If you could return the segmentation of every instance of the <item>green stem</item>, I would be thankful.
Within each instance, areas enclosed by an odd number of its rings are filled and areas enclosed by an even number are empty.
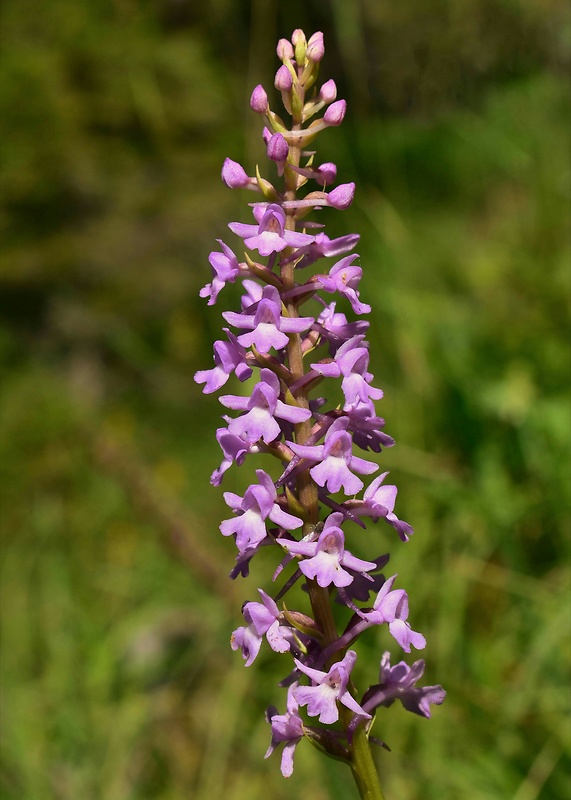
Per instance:
[[[351,750],[351,757],[352,761],[351,766],[353,776],[359,791],[360,796],[362,800],[384,800],[384,796],[382,790],[377,770],[372,755],[369,741],[363,726],[359,725],[354,735]]]

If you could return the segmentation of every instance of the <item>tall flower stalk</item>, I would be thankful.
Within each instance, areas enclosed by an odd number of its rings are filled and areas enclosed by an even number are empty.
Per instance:
[[[233,516],[220,523],[221,534],[234,538],[238,554],[230,577],[248,577],[250,562],[262,548],[270,546],[277,552],[272,594],[258,588],[259,598],[246,603],[242,610],[245,623],[232,633],[231,644],[251,666],[265,639],[271,650],[290,658],[289,673],[279,685],[287,689],[285,714],[270,706],[267,713],[272,738],[266,756],[282,746],[281,771],[286,778],[292,774],[295,747],[305,738],[325,754],[349,764],[362,798],[383,798],[370,747],[372,726],[377,709],[399,700],[407,711],[430,718],[430,704],[440,704],[446,695],[441,686],[416,686],[424,671],[424,661],[391,665],[388,651],[381,658],[378,682],[359,693],[351,677],[358,656],[352,645],[371,626],[385,625],[403,652],[425,648],[424,636],[410,628],[407,592],[381,573],[390,558],[384,553],[367,560],[352,553],[364,543],[365,521],[389,523],[403,543],[408,541],[413,528],[394,514],[397,487],[385,482],[386,472],[373,479],[366,489],[362,477],[378,472],[377,462],[357,454],[361,451],[377,453],[394,444],[373,404],[383,396],[369,371],[368,322],[362,318],[371,308],[360,299],[358,286],[363,272],[354,249],[360,239],[356,233],[330,239],[319,222],[306,219],[312,211],[326,207],[342,210],[352,204],[355,183],[335,185],[337,169],[333,163],[319,164],[313,147],[320,132],[341,124],[347,109],[332,80],[315,87],[324,50],[323,33],[317,32],[307,40],[302,30],[295,30],[290,41],[281,38],[276,51],[282,63],[273,81],[291,121],[287,123],[271,109],[266,91],[260,84],[252,93],[250,106],[264,120],[263,137],[275,182],[257,167],[254,176],[228,157],[221,174],[228,187],[254,190],[259,198],[251,204],[254,222],[230,222],[229,229],[242,240],[243,261],[225,241],[209,255],[213,279],[200,292],[213,306],[225,284],[241,280],[243,289],[240,310],[223,312],[225,338],[214,343],[214,368],[195,373],[206,394],[222,389],[233,372],[250,390],[249,395],[222,394],[218,401],[230,411],[216,435],[224,458],[210,479],[218,487],[228,469],[262,452],[276,458],[275,477],[260,468],[242,497],[227,491],[223,497]],[[340,382],[342,401],[333,408],[315,391],[334,381]],[[346,607],[346,619],[339,629],[332,603]],[[337,304],[358,318],[351,322]],[[291,600],[294,586],[306,590]]]

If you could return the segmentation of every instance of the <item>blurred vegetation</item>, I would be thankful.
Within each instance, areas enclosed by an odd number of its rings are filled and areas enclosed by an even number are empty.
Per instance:
[[[371,367],[386,394],[380,409],[398,445],[380,458],[400,487],[398,514],[417,528],[406,548],[381,527],[370,530],[376,554],[388,546],[402,585],[410,589],[412,625],[427,634],[427,682],[443,682],[449,695],[429,723],[394,707],[379,715],[374,732],[393,748],[377,755],[388,799],[563,800],[571,791],[569,696],[570,643],[568,302],[569,298],[569,6],[556,0],[358,1],[117,0],[8,0],[2,5],[2,280],[0,349],[4,368],[1,404],[3,697],[1,794],[7,800],[108,800],[352,798],[351,775],[302,744],[290,781],[281,779],[277,757],[262,761],[269,737],[262,709],[271,702],[282,706],[282,660],[265,651],[248,671],[227,644],[241,606],[268,573],[259,564],[249,582],[227,582],[234,547],[216,532],[225,507],[207,477],[221,459],[213,438],[220,411],[192,382],[193,372],[209,364],[221,308],[207,309],[197,292],[209,278],[208,253],[231,219],[247,219],[246,199],[220,185],[219,170],[226,154],[250,166],[261,156],[258,121],[247,107],[250,90],[259,81],[272,86],[275,41],[297,27],[326,33],[325,77],[333,76],[350,107],[345,125],[320,137],[320,156],[338,162],[340,178],[358,183],[357,202],[345,214],[322,213],[333,234],[360,231],[364,297],[372,304]],[[394,649],[382,630],[359,642],[360,685],[373,679],[382,650]],[[225,489],[243,488],[251,476],[239,470],[225,478]]]

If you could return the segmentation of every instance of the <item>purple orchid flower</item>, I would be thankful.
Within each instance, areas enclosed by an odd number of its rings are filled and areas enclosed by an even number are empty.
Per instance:
[[[286,715],[279,715],[276,708],[272,706],[267,709],[266,719],[271,724],[272,739],[264,758],[269,758],[279,744],[284,744],[281,761],[281,772],[284,777],[290,777],[293,772],[293,759],[296,746],[304,736],[304,726],[298,711],[299,706],[294,694],[299,686],[296,682],[288,686],[287,705]]]
[[[406,653],[410,652],[411,645],[418,649],[423,649],[426,645],[426,641],[423,635],[412,630],[410,625],[407,621],[409,611],[407,593],[403,590],[392,590],[392,586],[397,576],[396,573],[384,583],[375,600],[373,609],[369,611],[361,611],[360,616],[371,624],[381,624],[388,623],[390,633]]]
[[[253,371],[246,362],[246,350],[241,346],[236,337],[229,329],[223,328],[229,341],[216,341],[213,346],[215,367],[209,370],[203,370],[196,372],[194,379],[197,384],[205,383],[203,391],[206,394],[216,391],[226,383],[231,373],[235,372],[240,381],[244,381],[251,377]]]
[[[236,535],[236,545],[241,552],[261,542],[267,535],[265,520],[269,519],[282,528],[290,531],[301,527],[303,523],[300,519],[282,510],[277,502],[277,494],[274,483],[269,475],[264,470],[258,469],[256,473],[259,483],[250,485],[242,497],[231,492],[224,492],[224,499],[227,505],[239,516],[222,522],[220,526],[221,533],[225,536]]]
[[[427,718],[431,717],[430,704],[440,705],[444,700],[446,693],[442,686],[438,685],[419,687],[415,685],[422,676],[425,668],[425,662],[421,660],[417,661],[410,667],[402,661],[391,667],[390,662],[390,652],[385,652],[381,661],[380,668],[379,683],[371,687],[365,694],[362,701],[363,708],[370,712],[380,706],[388,707],[398,698],[406,710]]]
[[[210,480],[212,485],[219,486],[222,480],[224,474],[234,462],[239,466],[243,463],[247,454],[260,452],[258,446],[254,443],[249,443],[240,436],[229,432],[227,428],[219,428],[216,432],[216,438],[223,452],[223,460],[218,468],[213,472]]]
[[[267,353],[273,346],[276,350],[286,347],[289,341],[288,333],[299,333],[310,328],[314,321],[313,317],[304,317],[292,318],[281,315],[282,304],[280,296],[276,288],[272,286],[266,286],[258,303],[252,306],[242,313],[230,312],[223,313],[224,319],[230,324],[238,328],[251,330],[252,332],[238,336],[237,340],[242,346],[247,347],[255,346],[260,353]]]
[[[363,505],[355,512],[361,516],[367,514],[376,522],[381,516],[396,530],[402,541],[408,541],[413,532],[413,528],[407,523],[399,519],[393,512],[398,491],[396,485],[383,485],[383,481],[389,473],[386,472],[375,478],[365,491],[363,498]]]
[[[374,559],[375,568],[366,573],[349,569],[350,574],[353,574],[354,580],[349,586],[343,588],[343,593],[339,592],[338,602],[346,605],[355,601],[367,602],[371,593],[378,593],[385,581],[384,575],[380,572],[386,565],[390,558],[389,554],[384,554]]]
[[[348,423],[348,429],[353,435],[353,442],[363,450],[370,449],[374,452],[381,452],[382,447],[392,447],[395,443],[394,439],[382,431],[385,423],[384,419],[376,416],[373,403],[369,400],[365,402],[358,402],[354,406],[344,409]]]
[[[248,615],[256,630],[259,635],[265,635],[269,645],[276,652],[286,652],[290,650],[292,636],[291,627],[281,624],[281,615],[275,601],[261,589],[258,589],[263,601],[262,603],[254,602],[245,603],[244,611]]]
[[[232,650],[236,651],[240,649],[245,662],[246,667],[250,666],[255,660],[260,650],[263,637],[258,634],[253,623],[251,623],[247,626],[241,626],[232,632],[230,641]]]
[[[311,410],[305,409],[284,403],[279,399],[280,389],[279,379],[270,369],[262,369],[260,375],[261,380],[254,388],[250,398],[231,395],[224,395],[219,398],[220,402],[228,408],[248,412],[243,415],[230,421],[228,431],[232,434],[242,437],[249,443],[254,443],[262,439],[267,445],[280,436],[280,427],[275,418],[283,419],[292,422],[301,422],[311,418]]]
[[[342,259],[334,265],[327,276],[323,275],[316,276],[316,280],[326,292],[331,293],[338,292],[348,298],[353,310],[357,314],[364,314],[369,313],[371,309],[370,305],[361,303],[359,299],[359,293],[356,288],[362,276],[362,269],[352,264],[353,260],[359,256],[357,254],[353,254]]]
[[[337,721],[339,717],[337,702],[340,702],[356,714],[367,719],[372,718],[354,699],[347,688],[351,671],[356,661],[357,654],[349,649],[342,661],[336,663],[326,672],[311,668],[305,665],[297,659],[294,660],[298,670],[311,678],[313,685],[308,687],[300,686],[294,690],[294,696],[300,706],[307,706],[307,713],[311,716],[319,716],[319,721],[325,724],[331,724]]]
[[[303,247],[297,248],[293,255],[285,258],[283,263],[288,263],[295,259],[297,270],[306,267],[324,257],[336,257],[353,249],[361,237],[357,234],[350,234],[340,237],[331,240],[325,233],[321,232],[315,235],[314,241]],[[295,170],[302,174],[306,174],[304,170]]]
[[[332,584],[338,587],[345,587],[353,582],[355,571],[362,574],[377,567],[375,562],[367,561],[357,558],[345,549],[345,539],[344,534],[340,527],[343,517],[343,513],[335,512],[328,517],[317,541],[294,541],[284,540],[280,542],[287,553],[305,556],[298,567],[306,577],[316,580],[319,585],[324,588]]]
[[[240,271],[240,267],[237,259],[233,252],[222,240],[217,239],[222,248],[223,254],[216,251],[211,252],[209,256],[209,261],[213,271],[213,278],[211,283],[206,285],[199,293],[202,298],[208,297],[208,305],[215,304],[219,293],[227,282],[233,283]]]
[[[325,437],[324,444],[315,446],[299,445],[288,441],[287,444],[294,453],[302,458],[316,464],[310,470],[310,474],[319,486],[326,487],[329,492],[335,493],[342,489],[346,495],[354,495],[363,488],[363,482],[353,474],[352,470],[361,474],[370,474],[378,470],[378,465],[353,455],[351,435],[347,432],[348,422],[347,418],[339,418],[330,427]]]
[[[263,288],[260,284],[253,280],[247,279],[242,280],[242,286],[244,290],[244,293],[241,298],[241,305],[242,311],[245,311],[252,306],[260,301],[263,296]]]
[[[231,645],[233,650],[241,649],[243,657],[246,662],[246,666],[250,666],[258,655],[264,635],[273,651],[283,653],[289,650],[292,637],[291,629],[287,626],[281,624],[279,611],[275,602],[263,590],[258,589],[262,599],[262,603],[252,601],[245,604],[243,608],[244,619],[249,623],[247,627],[242,626],[234,631],[231,638]]]
[[[255,204],[253,211],[258,224],[230,223],[228,227],[236,234],[244,239],[244,243],[249,249],[256,250],[263,256],[268,256],[273,253],[280,252],[288,246],[297,247],[309,245],[315,238],[307,234],[286,230],[285,226],[286,216],[283,208],[279,205],[273,203],[266,206],[262,204]]]
[[[322,362],[315,364],[311,364],[311,368],[325,377],[337,378],[342,377],[342,383],[341,387],[345,398],[345,405],[344,410],[350,409],[356,403],[383,398],[383,391],[370,386],[370,382],[373,378],[372,374],[367,371],[369,362],[369,353],[367,347],[359,346],[364,338],[364,334],[353,337],[344,343],[337,351],[332,362]]]
[[[359,320],[352,322],[348,322],[346,315],[341,312],[336,312],[336,302],[333,302],[325,307],[318,318],[314,327],[320,332],[322,336],[329,344],[330,354],[333,356],[339,348],[348,340],[358,335],[365,335],[369,327],[369,322],[365,320]]]

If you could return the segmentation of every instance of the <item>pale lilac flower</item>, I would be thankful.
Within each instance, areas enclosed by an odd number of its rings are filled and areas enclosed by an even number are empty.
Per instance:
[[[234,283],[236,277],[239,273],[240,269],[238,261],[233,252],[222,240],[217,239],[222,248],[223,254],[216,251],[211,252],[209,256],[209,261],[213,271],[213,277],[212,282],[201,289],[199,295],[201,298],[208,297],[208,305],[215,304],[219,293],[227,282]]]
[[[286,216],[282,207],[276,204],[270,204],[266,207],[257,203],[254,207],[254,215],[258,223],[257,225],[242,223],[229,223],[229,227],[234,233],[243,238],[246,246],[250,249],[257,250],[263,256],[268,256],[272,253],[280,252],[288,246],[298,247],[310,244],[315,238],[307,234],[286,230],[285,225]]]
[[[298,687],[298,683],[292,683],[288,689],[286,714],[280,716],[274,706],[267,708],[266,719],[271,724],[272,739],[264,758],[269,757],[279,744],[284,744],[281,761],[281,772],[284,777],[290,777],[293,771],[293,759],[296,746],[304,736],[303,724],[298,712],[299,705],[295,697],[295,692]]]
[[[384,485],[383,481],[389,473],[385,472],[374,479],[365,491],[363,498],[363,505],[358,509],[356,509],[356,513],[360,515],[368,515],[375,521],[382,517],[395,528],[399,536],[403,541],[407,541],[413,532],[413,528],[407,523],[399,519],[394,513],[394,508],[398,491],[396,485]]]
[[[318,318],[314,327],[320,332],[322,336],[329,344],[330,353],[334,355],[339,347],[347,340],[357,335],[364,335],[369,327],[369,322],[365,320],[359,320],[352,322],[348,322],[346,315],[341,312],[336,312],[336,302],[334,301],[323,309]]]
[[[336,378],[342,377],[342,389],[345,399],[344,411],[350,408],[357,402],[366,402],[370,399],[380,399],[384,396],[382,390],[371,387],[372,374],[367,371],[369,362],[369,353],[367,347],[361,345],[364,337],[361,335],[353,337],[347,341],[338,349],[332,362],[311,364],[311,368],[325,377]]]
[[[349,251],[355,247],[360,238],[358,234],[349,234],[332,240],[324,233],[320,232],[314,237],[314,241],[308,245],[297,249],[291,258],[285,260],[285,264],[289,260],[297,260],[302,253],[302,257],[296,264],[296,268],[302,268],[310,265],[322,257],[335,257]],[[305,174],[302,170],[300,174]]]
[[[255,346],[260,353],[267,353],[272,347],[277,350],[285,347],[289,341],[287,334],[294,332],[298,333],[307,330],[314,322],[314,317],[306,317],[290,318],[281,314],[282,306],[280,295],[275,287],[269,285],[264,288],[261,299],[241,313],[231,312],[224,312],[222,316],[229,324],[242,329],[248,329],[253,332],[237,336],[237,341],[245,347]]]
[[[380,572],[388,562],[390,557],[388,553],[374,559],[375,568],[365,573],[348,569],[354,578],[353,582],[347,587],[343,587],[343,596],[339,598],[339,602],[354,601],[367,602],[371,593],[378,593],[385,581],[384,575]]]
[[[326,487],[329,492],[336,493],[342,488],[346,495],[354,495],[363,488],[363,482],[353,474],[353,471],[362,474],[370,474],[378,470],[378,465],[353,455],[351,435],[347,432],[348,420],[344,418],[338,418],[330,427],[325,437],[324,444],[315,446],[299,445],[288,441],[287,444],[294,453],[304,459],[317,464],[310,469],[311,475],[319,486]]]
[[[258,590],[263,602],[250,602],[246,603],[244,609],[247,613],[249,618],[254,625],[258,634],[265,635],[269,645],[276,652],[285,652],[290,651],[292,635],[290,626],[281,624],[281,614],[274,600],[261,589]]]
[[[351,304],[353,311],[357,314],[370,313],[371,307],[367,304],[361,303],[359,299],[359,293],[356,288],[362,276],[362,268],[352,264],[353,260],[359,256],[357,254],[353,254],[342,259],[334,265],[327,276],[317,275],[316,279],[326,292],[331,293],[339,292],[341,294],[346,296]]]
[[[252,601],[245,604],[242,611],[244,618],[249,625],[239,627],[231,635],[231,645],[233,650],[241,649],[242,655],[246,662],[245,666],[250,666],[258,655],[264,634],[273,651],[282,653],[290,650],[291,631],[289,627],[280,624],[280,613],[274,601],[263,590],[258,589],[262,599],[262,603]]]
[[[244,292],[241,298],[241,307],[243,311],[245,311],[256,303],[257,303],[262,299],[264,287],[254,280],[246,279],[241,282]]]
[[[305,557],[299,564],[299,568],[306,577],[317,580],[318,585],[324,588],[332,584],[338,587],[345,587],[352,583],[355,576],[346,570],[362,573],[376,568],[376,563],[357,558],[345,549],[345,540],[343,532],[339,526],[342,521],[343,515],[337,511],[329,516],[317,541],[293,541],[285,540],[281,542],[283,548],[289,553],[300,555]]]
[[[216,391],[226,383],[231,373],[235,372],[238,378],[243,382],[252,376],[252,370],[246,362],[246,351],[239,343],[235,336],[227,328],[223,329],[227,336],[229,341],[216,341],[213,346],[215,367],[209,370],[202,370],[195,373],[194,379],[197,384],[205,383],[203,391],[206,394]]]
[[[374,406],[371,401],[357,403],[353,406],[343,408],[348,422],[348,430],[352,432],[354,443],[364,450],[370,449],[374,452],[380,452],[383,447],[390,447],[395,444],[394,439],[382,431],[385,423],[384,419],[376,416]]]
[[[234,410],[241,410],[247,413],[230,421],[228,428],[230,433],[243,438],[247,443],[253,443],[262,439],[267,445],[280,435],[280,427],[275,418],[284,419],[294,423],[303,421],[310,418],[311,414],[310,410],[286,404],[279,399],[280,388],[279,379],[270,369],[262,369],[260,375],[261,381],[254,387],[251,398],[229,395],[223,395],[219,399],[223,405]]]
[[[269,475],[261,469],[256,472],[259,483],[250,485],[242,497],[231,492],[224,492],[224,499],[227,505],[239,516],[222,522],[219,528],[224,536],[235,534],[237,547],[241,551],[262,541],[267,535],[265,520],[269,518],[273,522],[286,530],[293,530],[302,526],[303,521],[283,511],[277,503],[277,494],[274,483]]]
[[[372,717],[358,704],[347,689],[349,678],[357,657],[355,651],[349,650],[342,661],[335,663],[327,673],[306,666],[297,659],[293,659],[299,671],[311,678],[313,685],[308,687],[300,686],[294,690],[294,696],[300,706],[307,706],[307,713],[311,716],[319,716],[319,721],[325,724],[335,723],[339,717],[337,702],[340,702],[356,714],[367,719]]]
[[[258,654],[261,647],[262,638],[256,631],[255,627],[252,623],[247,626],[241,626],[232,632],[231,639],[231,646],[233,651],[241,649],[243,658],[244,658],[246,667],[251,666]]]
[[[240,467],[248,453],[259,452],[259,448],[253,443],[247,441],[240,436],[229,432],[228,428],[219,428],[216,432],[216,438],[223,452],[223,460],[219,467],[212,473],[210,481],[213,486],[220,486],[224,474],[234,462]]]
[[[379,683],[373,686],[366,692],[362,702],[363,708],[370,712],[380,706],[389,707],[397,698],[408,711],[427,718],[431,717],[430,704],[440,705],[446,696],[445,690],[439,685],[420,687],[414,686],[424,673],[425,664],[423,660],[416,661],[410,668],[403,660],[391,667],[390,662],[390,652],[385,652],[381,661],[380,668]]]
[[[408,606],[408,597],[405,590],[392,590],[392,586],[397,576],[396,574],[385,582],[378,594],[371,611],[361,611],[360,615],[371,624],[379,624],[388,623],[390,633],[406,653],[410,652],[411,645],[418,649],[423,649],[426,644],[425,636],[412,630],[407,620],[409,611]]]

